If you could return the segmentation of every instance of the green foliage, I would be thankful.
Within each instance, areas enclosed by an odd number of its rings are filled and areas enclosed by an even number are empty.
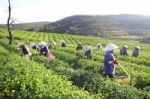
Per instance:
[[[4,60],[8,62],[6,64],[2,66],[2,62],[1,64],[0,75],[1,82],[0,83],[0,96],[4,98],[42,98],[40,99],[45,98],[90,98],[91,96],[87,93],[81,90],[80,90],[76,87],[71,85],[70,81],[69,83],[65,78],[62,78],[52,73],[52,71],[48,70],[47,70],[39,64],[35,63],[35,62],[24,59],[17,56],[18,55],[8,53],[7,56],[8,57],[1,56],[0,60]]]
[[[64,34],[61,35],[52,33],[49,34],[32,32],[18,31],[14,31],[15,39],[13,45],[9,46],[7,44],[8,40],[6,39],[6,35],[7,35],[6,31],[2,29],[3,33],[0,33],[1,38],[0,41],[0,81],[1,79],[0,86],[0,98],[68,98],[91,99],[89,98],[97,99],[101,98],[110,99],[126,99],[133,98],[141,99],[143,98],[148,99],[150,98],[149,94],[150,78],[149,80],[150,74],[149,76],[150,67],[149,56],[148,52],[150,51],[149,45],[137,43],[129,43],[125,41],[121,42],[116,41],[107,39],[103,39],[95,37],[77,36],[68,35]],[[120,46],[127,45],[128,43],[129,49],[129,56],[125,57],[119,55],[119,50],[115,50],[114,54],[116,58],[128,73],[131,77],[131,81],[129,85],[121,85],[117,83],[112,79],[106,78],[108,77],[103,77],[103,65],[104,51],[98,51],[95,46],[98,42],[105,45],[109,42],[115,43]],[[55,49],[49,51],[56,56],[56,59],[52,60],[44,56],[40,56],[38,51],[32,49],[32,56],[30,60],[25,59],[19,56],[20,51],[17,47],[18,42],[26,41],[27,43],[36,42],[39,40],[43,40],[48,43],[52,41],[58,42]],[[94,60],[90,59],[83,59],[84,52],[82,50],[78,51],[75,50],[78,42],[82,42],[83,45],[89,42],[92,47],[93,51],[93,56]],[[131,57],[133,48],[138,45],[141,46],[140,54],[139,58],[135,58]],[[63,38],[67,43],[67,48],[61,48],[59,43]],[[116,69],[116,74],[124,74],[124,72],[117,64]]]

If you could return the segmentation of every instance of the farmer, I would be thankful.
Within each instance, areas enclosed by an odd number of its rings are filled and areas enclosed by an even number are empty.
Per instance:
[[[140,48],[139,46],[136,46],[133,51],[132,57],[138,58],[137,57],[139,56],[139,52]]]
[[[67,47],[66,44],[67,43],[63,40],[61,40],[61,46],[63,47]]]
[[[84,58],[90,58],[92,55],[92,50],[91,45],[90,47],[88,43],[84,48]]]
[[[102,51],[102,46],[99,42],[97,45],[97,49],[101,51]]]
[[[57,45],[56,42],[52,42],[53,46],[55,47]]]
[[[18,47],[22,49],[22,55],[26,58],[27,58],[31,57],[31,53],[29,48],[25,43],[21,43],[17,45],[19,46]]]
[[[39,42],[38,44],[40,47],[40,54],[52,59],[54,59],[56,57],[52,55],[49,50],[45,42],[43,41]]]
[[[48,44],[48,48],[51,49],[55,48],[56,44],[56,42],[53,42]]]
[[[37,49],[37,47],[35,43],[30,43],[30,48],[35,49]]]
[[[82,50],[82,43],[79,42],[77,46],[76,50]]]
[[[105,49],[106,51],[104,58],[104,76],[109,76],[110,78],[114,78],[115,76],[114,77],[115,73],[115,64],[119,64],[118,63],[115,58],[113,54],[114,50],[118,48],[119,47],[111,43],[108,43],[108,44]]]
[[[127,51],[128,47],[129,46],[125,45],[120,49],[120,55],[127,56],[128,55]]]

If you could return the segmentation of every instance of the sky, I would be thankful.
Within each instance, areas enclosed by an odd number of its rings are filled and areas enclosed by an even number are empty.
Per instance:
[[[48,21],[53,22],[61,19],[68,16],[75,15],[83,14],[88,15],[109,15],[116,14],[130,14],[149,15],[150,17],[150,8],[149,3],[150,5],[150,0],[11,0],[12,10],[12,19],[16,20],[15,21],[15,23],[33,22]],[[2,23],[6,23],[8,14],[8,1],[6,0],[0,0],[0,24]]]

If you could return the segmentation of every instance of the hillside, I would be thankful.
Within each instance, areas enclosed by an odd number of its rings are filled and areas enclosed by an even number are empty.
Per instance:
[[[91,35],[105,37],[124,36],[128,36],[132,35],[137,36],[147,36],[150,32],[150,16],[134,15],[123,14],[119,15],[99,15],[95,16],[87,15],[76,15],[67,17],[62,19],[58,21],[52,22],[42,22],[26,23],[14,24],[14,29],[24,30],[31,31],[41,31],[45,32],[64,33],[70,34],[85,35]],[[0,25],[1,28],[4,25]]]
[[[150,18],[149,16],[133,15],[121,14],[123,15],[110,15],[102,16],[96,15],[98,16],[82,15],[77,15],[68,17],[52,23],[45,25],[42,31],[50,32],[63,33],[73,34],[88,35],[95,35],[104,36],[121,35],[136,35],[141,36],[146,35],[149,33],[150,29]]]
[[[0,97],[3,99],[15,99],[19,98],[24,99],[33,98],[40,99],[51,98],[58,99],[56,98],[65,99],[85,99],[129,99],[150,99],[150,61],[148,61],[150,57],[150,49],[149,45],[140,43],[132,43],[128,41],[121,41],[119,42],[116,40],[105,39],[97,37],[83,36],[63,34],[36,32],[21,31],[15,30],[14,33],[14,40],[13,45],[8,45],[7,31],[4,29],[0,29],[0,74],[1,84]],[[100,51],[96,49],[96,44],[99,43],[103,44],[103,48],[109,42],[113,43],[120,47],[128,44],[128,56],[120,56],[119,49],[115,50],[114,53],[115,58],[117,59],[122,66],[116,65],[116,75],[125,75],[127,72],[131,79],[129,84],[121,84],[124,82],[118,82],[114,79],[110,79],[103,76],[103,67],[104,69],[103,61],[105,52],[104,50]],[[38,54],[41,53],[34,49],[30,49],[32,53],[31,59],[26,59],[20,56],[21,49],[17,48],[19,42],[25,42],[28,44],[33,43],[39,40],[43,40],[48,43],[54,41],[58,44],[56,46],[54,49],[50,49],[51,53],[56,56],[56,59],[50,59],[46,57]],[[88,43],[92,46],[93,52],[93,58],[83,59],[84,52],[82,50],[76,51],[76,46],[78,42],[82,42],[83,46]],[[136,58],[131,57],[133,48],[137,45],[141,47],[140,56]],[[62,48],[59,43],[63,38],[66,42],[68,47]]]
[[[43,26],[51,22],[32,22],[30,23],[25,23],[15,24],[13,25],[13,29],[21,30],[34,31],[39,31],[42,27],[43,29]],[[6,25],[4,24],[0,24],[0,27],[5,27],[6,29]]]

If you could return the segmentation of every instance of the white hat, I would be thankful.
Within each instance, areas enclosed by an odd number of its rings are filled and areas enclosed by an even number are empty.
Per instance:
[[[136,46],[135,48],[140,49],[140,46]]]
[[[122,46],[125,48],[128,48],[128,46],[126,45]]]
[[[92,50],[91,49],[92,47],[87,45],[84,47],[84,51]]]
[[[30,43],[30,48],[32,48],[35,44],[36,43]]]
[[[37,44],[40,46],[45,46],[46,44],[46,42],[42,41]]]
[[[78,44],[82,44],[80,41]]]
[[[110,51],[118,48],[119,47],[111,43],[108,43],[105,49],[106,51]]]
[[[56,42],[51,42],[55,45],[56,45]]]

